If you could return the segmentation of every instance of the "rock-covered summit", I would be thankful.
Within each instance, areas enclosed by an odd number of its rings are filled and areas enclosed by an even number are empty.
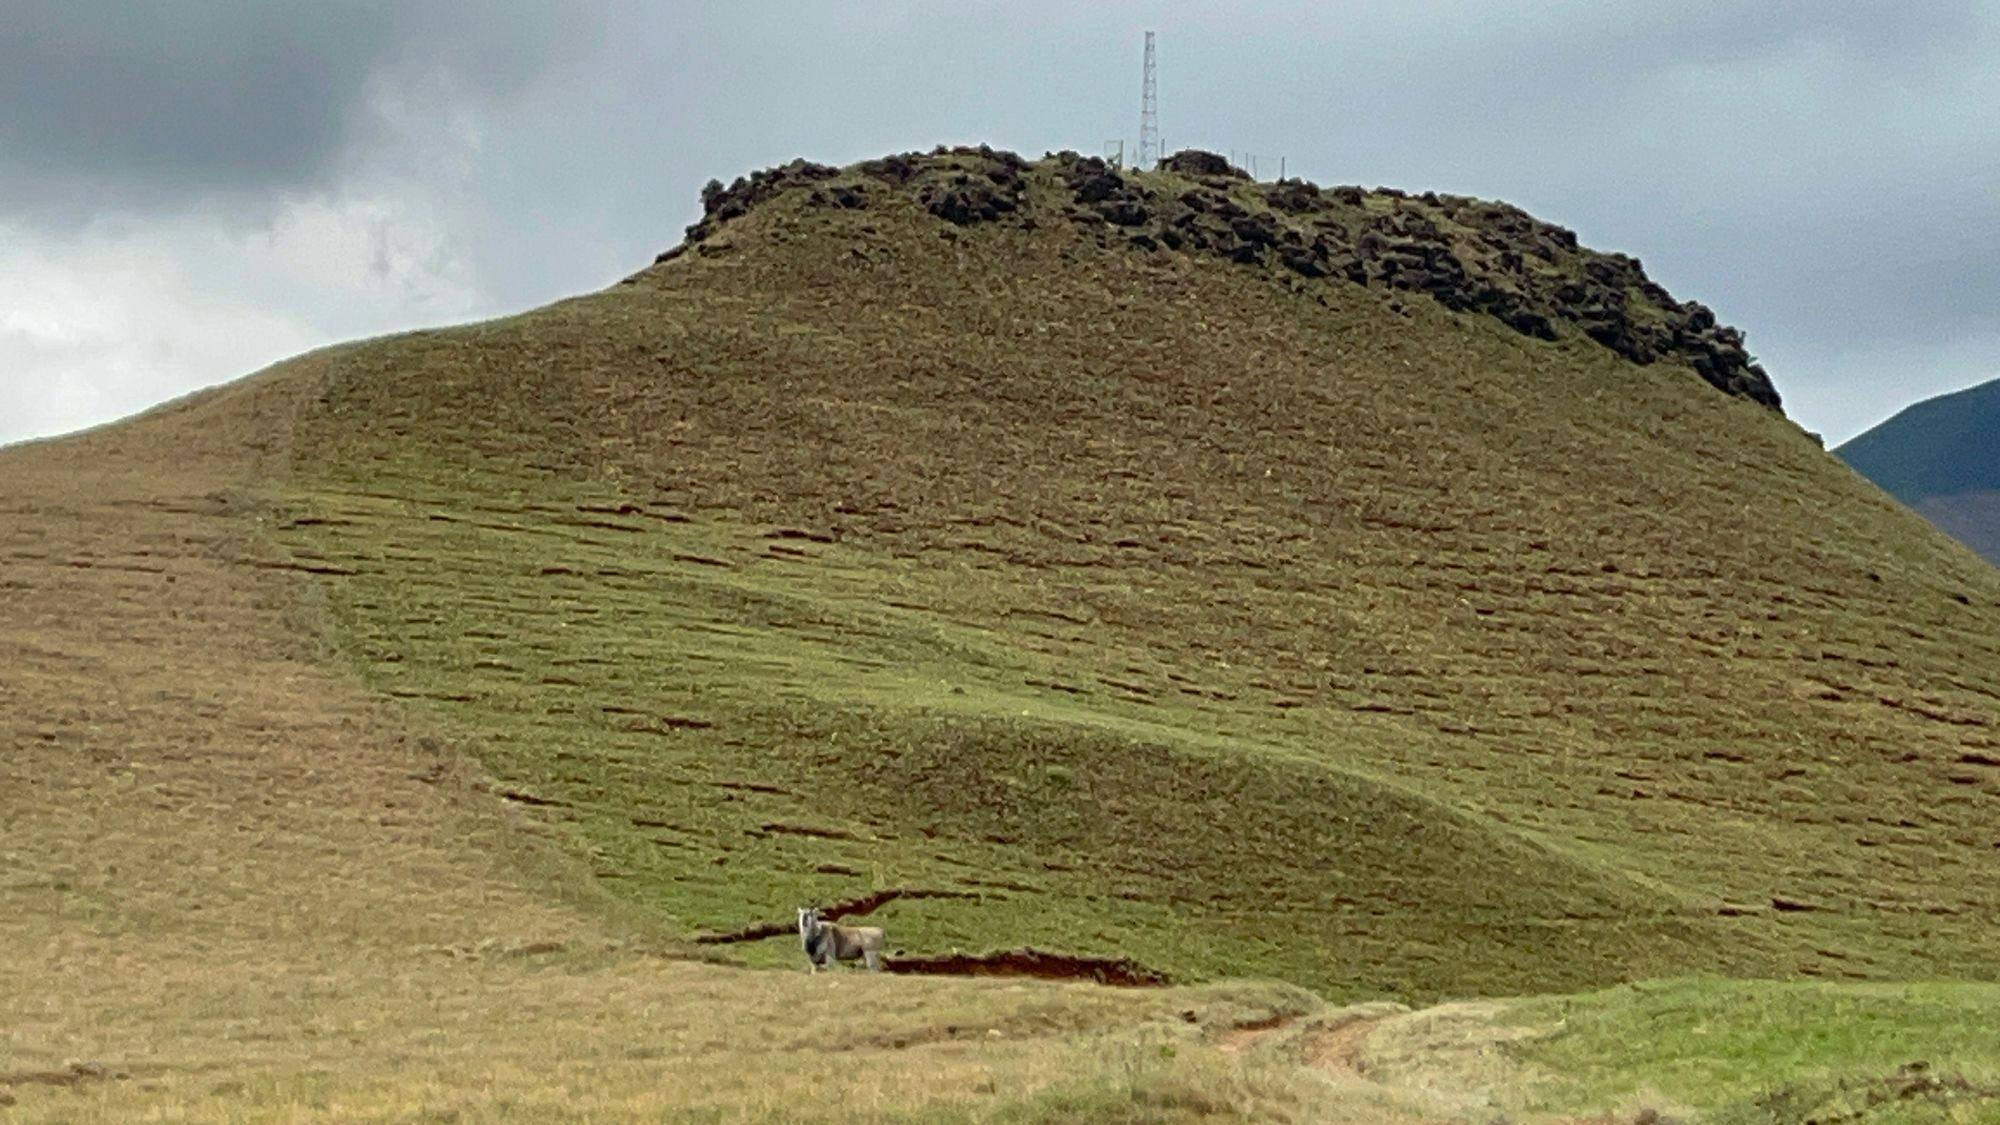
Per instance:
[[[658,256],[664,262],[710,239],[728,224],[777,197],[798,194],[806,207],[851,210],[917,205],[941,222],[964,227],[1001,223],[1031,230],[1062,223],[1100,242],[1140,252],[1213,256],[1302,285],[1354,284],[1424,294],[1451,310],[1486,315],[1525,335],[1551,341],[1578,334],[1636,363],[1681,362],[1718,389],[1778,409],[1777,389],[1745,348],[1743,335],[1698,302],[1677,300],[1646,276],[1638,258],[1582,248],[1573,231],[1538,219],[1509,204],[1441,193],[1320,186],[1300,178],[1260,183],[1216,154],[1188,149],[1167,158],[1153,171],[1124,170],[1101,159],[1062,151],[1035,162],[981,145],[888,156],[840,169],[801,160],[704,188],[702,218],[686,230],[686,242]]]

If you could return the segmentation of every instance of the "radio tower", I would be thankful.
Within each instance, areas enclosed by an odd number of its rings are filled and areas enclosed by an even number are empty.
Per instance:
[[[1141,118],[1137,158],[1137,169],[1150,171],[1164,154],[1159,151],[1158,114],[1156,76],[1155,33],[1149,30],[1144,33],[1144,57]]]

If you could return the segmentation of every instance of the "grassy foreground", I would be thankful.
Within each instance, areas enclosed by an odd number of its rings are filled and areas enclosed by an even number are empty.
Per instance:
[[[1049,1119],[1038,1107],[1078,1097],[1101,1103],[1128,1095],[1190,1117],[1299,1107],[1308,1100],[1298,1076],[1276,1063],[1235,1065],[1206,1042],[1216,1026],[1262,1018],[1302,1003],[1280,988],[1124,993],[1080,986],[832,977],[736,970],[614,951],[524,953],[500,948],[477,957],[318,962],[316,967],[244,965],[232,972],[156,963],[156,975],[65,996],[61,1011],[23,1011],[19,997],[6,1002],[10,1039],[0,1089],[7,1121],[365,1121],[850,1120],[881,1121]]]
[[[1151,991],[1004,981],[948,981],[754,971],[659,958],[634,949],[496,946],[387,962],[321,960],[318,976],[280,965],[247,963],[226,974],[158,958],[150,977],[68,994],[61,1014],[3,1005],[15,1043],[0,1083],[10,1121],[947,1121],[1640,1122],[1666,1119],[1789,1125],[1811,1122],[1958,1123],[2000,1121],[2000,1050],[1990,1033],[1994,990],[1977,986],[1793,985],[1671,980],[1576,996],[1452,1004],[1409,1012],[1390,1005],[1341,1010],[1286,986],[1249,983]]]
[[[1538,1105],[1576,1110],[1654,1104],[1719,1122],[1876,1121],[2000,1121],[2000,1038],[1993,1032],[2000,1013],[2000,986],[1953,984],[1830,985],[1818,983],[1747,983],[1700,979],[1642,983],[1590,994],[1525,1001],[1509,1008],[1506,1018],[1538,1031],[1519,1056],[1524,1064],[1553,1076]]]
[[[676,929],[593,887],[572,838],[493,793],[504,786],[474,755],[376,698],[333,657],[323,592],[297,569],[262,565],[273,508],[222,475],[170,472],[183,442],[151,447],[142,433],[0,455],[9,486],[0,534],[9,591],[0,619],[5,656],[0,859],[0,1115],[20,1121],[985,1120],[1575,1121],[1581,1115],[1656,1109],[1726,1121],[1803,1122],[1827,1106],[1859,1105],[1879,1121],[1991,1121],[1991,1099],[1948,1085],[1937,1099],[1902,1096],[1870,1106],[1908,1062],[1985,1089],[1996,1077],[1992,986],[1670,983],[1566,997],[1354,1012],[1287,986],[1251,983],[1162,990],[754,970],[695,959]]]

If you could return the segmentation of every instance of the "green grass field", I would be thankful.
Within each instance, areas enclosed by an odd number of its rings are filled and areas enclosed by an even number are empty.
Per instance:
[[[599,879],[697,932],[788,918],[792,903],[852,899],[886,887],[948,892],[955,896],[895,903],[893,931],[910,952],[1034,947],[1132,959],[1188,979],[1271,973],[1356,995],[1434,995],[1471,991],[1493,976],[1558,988],[1611,970],[1634,946],[1650,946],[1663,967],[1712,919],[1677,916],[1624,879],[1460,812],[1362,762],[1348,767],[1280,728],[1253,735],[1196,708],[1138,702],[1092,708],[1052,685],[1079,679],[1078,670],[992,634],[819,584],[884,575],[829,549],[811,568],[781,560],[749,578],[687,558],[736,558],[755,548],[690,524],[556,536],[474,527],[431,508],[420,519],[382,522],[403,549],[433,560],[423,577],[391,571],[342,584],[334,605],[378,690],[422,702],[589,859]],[[306,516],[310,558],[361,572],[369,561],[329,548],[366,528],[365,500]],[[791,942],[774,939],[764,960],[792,959]],[[1208,932],[1190,932],[1188,914],[1211,919]],[[913,575],[895,588],[924,596]]]
[[[1705,979],[1646,982],[1597,993],[1525,1002],[1508,1015],[1543,1032],[1521,1055],[1528,1064],[1562,1077],[1551,1084],[1544,1106],[1578,1109],[1656,1100],[1722,1122],[1866,1121],[1871,1122],[1952,1122],[2000,1120],[2000,1059],[1993,1031],[2000,990],[1992,985],[1930,984],[1831,985],[1816,983],[1749,984]]]

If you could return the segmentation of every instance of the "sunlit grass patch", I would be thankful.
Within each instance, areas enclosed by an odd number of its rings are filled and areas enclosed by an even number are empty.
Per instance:
[[[1694,979],[1642,983],[1584,995],[1524,1002],[1508,1015],[1537,1031],[1521,1048],[1522,1058],[1561,1077],[1551,1106],[1603,1106],[1657,1099],[1661,1107],[1684,1106],[1723,1121],[1764,1122],[1819,1120],[1914,1121],[2000,1121],[2000,985],[1959,983],[1841,984]],[[1875,1116],[1839,1117],[1835,1109],[1846,1102]],[[1873,1093],[1893,1094],[1870,1106]]]

